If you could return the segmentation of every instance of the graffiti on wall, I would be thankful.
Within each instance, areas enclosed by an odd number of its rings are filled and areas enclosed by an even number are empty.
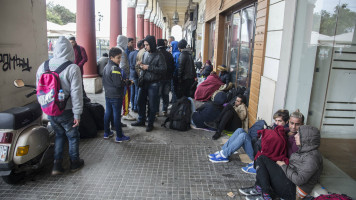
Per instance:
[[[20,69],[23,71],[29,71],[33,68],[29,65],[29,59],[27,58],[21,58],[16,55],[18,54],[16,54],[13,56],[10,55],[12,54],[5,54],[1,53],[0,56],[0,66],[2,66],[2,70],[4,71]]]

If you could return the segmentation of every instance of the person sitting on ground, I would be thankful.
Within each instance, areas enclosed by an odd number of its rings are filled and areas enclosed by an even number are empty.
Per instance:
[[[289,116],[288,117],[289,114],[288,110],[284,110],[282,109],[274,115],[279,122],[278,121],[279,125],[283,121],[287,121],[289,122],[284,125],[286,131],[287,143],[288,143],[287,148],[288,148],[287,155],[288,159],[291,155],[291,154],[298,150],[298,148],[295,143],[294,136],[301,125],[303,125],[304,120],[304,116],[298,109]],[[258,138],[252,138],[252,142],[254,150],[254,156],[256,156],[259,150],[260,151],[261,151],[262,141],[257,139]],[[253,162],[242,168],[242,171],[249,173],[255,174],[256,170],[254,166],[254,162]],[[277,125],[275,124],[271,127],[273,128]]]
[[[214,122],[208,122],[204,124],[214,129],[217,129],[216,133],[214,134],[212,138],[213,140],[217,140],[221,135],[222,131],[225,130],[232,132],[239,128],[243,128],[246,133],[248,130],[248,111],[246,105],[245,106],[246,101],[246,97],[242,95],[238,95],[235,100],[234,105],[228,104],[226,105],[221,113],[218,117]]]
[[[206,79],[208,77],[213,70],[213,68],[212,64],[210,60],[207,60],[204,66],[201,70],[200,76],[206,77],[204,78]]]
[[[210,100],[212,95],[223,85],[225,84],[223,83],[222,83],[220,79],[216,74],[212,72],[212,73],[205,81],[198,85],[194,95],[195,100],[199,101],[203,101],[205,102]]]
[[[275,196],[285,199],[296,199],[296,193],[299,200],[302,199],[311,192],[315,185],[315,184],[319,182],[323,166],[323,159],[318,149],[320,145],[320,133],[317,128],[307,125],[302,125],[298,130],[297,134],[294,136],[296,144],[299,148],[296,152],[292,154],[289,160],[289,164],[283,161],[274,161],[267,157],[262,155],[256,161],[257,173],[255,186],[248,188],[242,188],[238,190],[243,194],[247,195],[246,200],[268,200]]]
[[[98,73],[101,77],[103,76],[103,72],[104,68],[108,62],[109,58],[108,59],[108,55],[107,53],[103,53],[102,55],[97,62],[97,65]]]
[[[220,114],[223,109],[223,105],[226,101],[227,100],[227,96],[225,92],[221,92],[215,95],[214,101],[210,102],[212,101],[207,102],[201,106],[194,112],[194,110],[193,109],[192,122],[193,127],[199,128],[210,129],[203,123],[205,122],[214,121]]]
[[[230,78],[230,74],[227,70],[227,69],[226,65],[220,65],[217,67],[220,72],[220,73],[219,77],[221,81],[225,84],[229,84],[231,82]]]
[[[238,128],[232,135],[227,142],[223,145],[222,150],[216,152],[208,156],[210,161],[214,163],[230,162],[229,161],[229,157],[242,146],[243,146],[244,150],[251,160],[254,160],[255,157],[253,147],[251,140],[251,135],[246,133],[243,128]],[[285,126],[288,121],[288,117],[289,113],[284,110],[279,110],[273,115],[275,122],[276,126]],[[285,114],[287,118],[283,118],[282,116],[285,116]],[[252,165],[253,167],[253,162]]]
[[[127,84],[125,79],[123,79],[120,67],[119,67],[121,59],[122,51],[120,48],[114,47],[109,50],[109,57],[110,59],[104,69],[103,74],[103,78],[102,80],[105,91],[105,95],[106,107],[104,118],[104,139],[108,139],[114,135],[114,133],[110,131],[110,121],[113,120],[116,133],[117,134],[115,142],[120,142],[130,140],[130,137],[128,137],[123,134],[121,122],[121,111],[123,100],[124,92],[124,88]],[[110,117],[113,116],[113,119]]]

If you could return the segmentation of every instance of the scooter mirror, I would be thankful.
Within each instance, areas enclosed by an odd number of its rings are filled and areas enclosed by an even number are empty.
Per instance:
[[[14,84],[16,88],[17,87],[20,88],[25,86],[25,85],[22,79],[16,79],[18,80],[14,80]]]

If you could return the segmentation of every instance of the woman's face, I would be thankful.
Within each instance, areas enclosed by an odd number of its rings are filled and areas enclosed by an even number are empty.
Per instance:
[[[279,126],[285,126],[286,124],[286,122],[281,118],[283,117],[277,117],[273,120],[275,120],[275,124]]]
[[[238,106],[242,104],[242,99],[238,97],[237,96],[235,103],[236,106]]]
[[[295,133],[295,137],[294,135],[295,139],[296,145],[299,146],[301,145],[300,140],[300,135],[299,130],[296,135]]]

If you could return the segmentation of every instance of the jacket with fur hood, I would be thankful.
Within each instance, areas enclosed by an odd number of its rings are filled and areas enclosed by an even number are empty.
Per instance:
[[[300,142],[301,144],[296,152],[292,154],[289,160],[289,165],[283,165],[282,168],[286,175],[288,179],[301,188],[305,192],[308,194],[311,192],[315,184],[319,182],[323,167],[323,160],[321,155],[318,149],[320,145],[320,133],[318,129],[314,127],[308,125],[304,125],[299,128],[300,138]]]
[[[117,47],[121,49],[122,52],[120,64],[120,67],[123,71],[123,77],[124,79],[128,79],[130,75],[130,69],[129,64],[128,57],[125,50],[127,49],[128,42],[128,38],[126,36],[120,35],[117,38]]]
[[[66,98],[71,95],[66,104],[65,110],[72,110],[75,119],[79,119],[82,113],[83,107],[83,98],[82,77],[81,72],[79,66],[75,64],[71,64],[62,71],[59,75],[60,79],[60,83]],[[75,57],[73,48],[68,39],[62,36],[57,40],[53,53],[53,58],[49,62],[49,69],[54,72],[60,65],[68,61],[68,60],[74,63]],[[38,69],[36,75],[36,86],[41,76],[44,72],[44,63],[42,63]]]

